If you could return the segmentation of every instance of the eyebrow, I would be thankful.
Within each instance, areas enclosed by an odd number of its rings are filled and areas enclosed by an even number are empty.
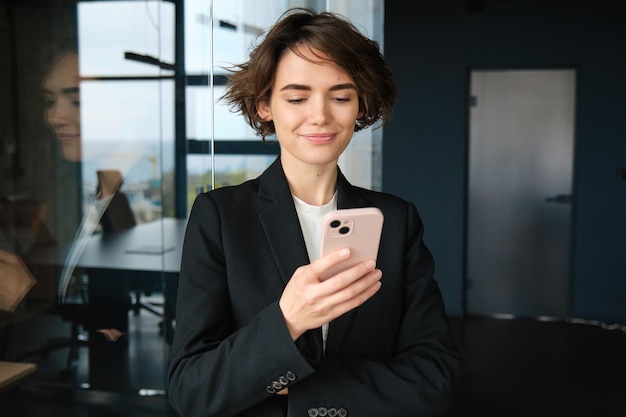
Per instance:
[[[311,87],[306,85],[298,84],[288,84],[280,89],[280,91],[291,90],[297,90],[310,91]],[[343,90],[347,89],[356,90],[356,86],[352,83],[346,83],[342,84],[335,85],[330,88],[330,91],[334,91]]]
[[[61,91],[65,94],[79,93],[80,91],[79,87],[69,87],[67,88],[63,88]]]
[[[61,89],[61,94],[65,95],[76,94],[80,94],[80,88],[78,87],[69,87]],[[55,93],[51,90],[44,88],[42,88],[42,94],[47,94],[54,95]]]

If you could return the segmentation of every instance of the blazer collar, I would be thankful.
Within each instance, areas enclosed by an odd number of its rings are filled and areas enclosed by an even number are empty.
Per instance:
[[[291,192],[281,164],[280,157],[278,157],[263,173],[259,178],[259,190],[258,194],[260,198],[275,201],[281,201],[285,198],[292,202]],[[356,190],[359,189],[349,183],[341,171],[337,166],[338,174],[337,182],[338,194],[338,207],[343,208],[348,208],[359,207],[367,203]]]
[[[286,284],[297,267],[309,263],[309,259],[292,195],[280,161],[279,156],[259,178],[258,197],[265,203],[260,205],[258,216],[266,235],[270,248],[280,272],[282,280]]]

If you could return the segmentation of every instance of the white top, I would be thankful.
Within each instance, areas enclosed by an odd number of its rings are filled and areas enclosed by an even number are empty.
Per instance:
[[[336,192],[328,203],[322,206],[317,206],[308,204],[294,196],[293,198],[304,238],[309,258],[311,262],[317,259],[320,255],[323,220],[325,214],[337,208],[337,194]],[[322,326],[323,348],[325,353],[328,332],[328,322]]]

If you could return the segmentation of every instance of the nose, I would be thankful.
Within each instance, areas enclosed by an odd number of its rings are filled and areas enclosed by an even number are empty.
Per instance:
[[[325,99],[320,97],[321,98],[311,98],[309,101],[309,123],[316,125],[323,125],[327,124],[331,116],[329,110],[329,103]]]
[[[49,107],[47,113],[48,121],[50,125],[55,126],[61,126],[66,125],[70,123],[71,115],[71,105],[68,100],[59,99],[52,103]]]

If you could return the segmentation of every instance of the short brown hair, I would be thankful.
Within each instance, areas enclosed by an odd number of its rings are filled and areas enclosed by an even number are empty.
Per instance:
[[[232,110],[241,113],[253,129],[264,139],[275,132],[274,122],[261,119],[257,113],[259,102],[269,101],[278,63],[284,52],[288,49],[302,57],[296,48],[303,45],[322,52],[343,69],[352,77],[356,85],[359,98],[359,110],[364,114],[355,122],[355,132],[368,127],[380,120],[384,123],[389,120],[396,97],[396,87],[390,67],[382,55],[377,42],[361,34],[355,26],[344,17],[330,12],[317,12],[313,10],[301,8],[293,8],[285,12],[277,22],[267,33],[262,41],[253,49],[247,62],[232,67],[226,91],[222,98],[230,105]]]

